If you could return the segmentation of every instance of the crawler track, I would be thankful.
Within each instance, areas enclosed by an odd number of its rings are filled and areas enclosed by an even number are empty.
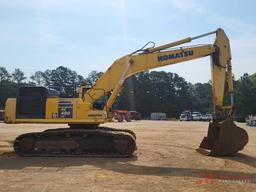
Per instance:
[[[130,130],[108,128],[106,127],[100,127],[92,129],[72,129],[66,128],[52,129],[46,130],[42,132],[38,132],[23,134],[17,137],[14,142],[14,149],[17,154],[23,156],[78,156],[101,157],[130,157],[136,149],[136,137],[134,133]]]

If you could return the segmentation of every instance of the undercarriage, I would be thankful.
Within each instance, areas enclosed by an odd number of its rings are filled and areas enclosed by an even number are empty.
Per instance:
[[[130,130],[120,129],[116,129],[105,127],[89,128],[67,128],[51,129],[40,132],[29,133],[23,134],[17,137],[14,142],[14,149],[16,153],[22,156],[79,156],[102,157],[130,157],[136,149],[136,137],[134,133]]]

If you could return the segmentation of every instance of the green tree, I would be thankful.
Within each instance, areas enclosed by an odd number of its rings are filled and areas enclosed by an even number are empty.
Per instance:
[[[7,71],[5,67],[0,67],[0,82],[5,81],[10,81],[11,77],[11,76],[8,71]]]
[[[48,88],[51,88],[52,86],[51,75],[52,77],[52,70],[48,69],[44,71],[42,75],[43,81],[43,85]]]
[[[38,86],[42,86],[44,83],[44,73],[41,71],[37,71],[31,76],[30,77],[30,78],[32,81],[34,83]]]
[[[251,114],[256,114],[256,83],[254,80],[254,76],[249,76],[248,74],[244,74],[239,80],[235,82],[235,96],[236,114],[244,118],[246,115]]]
[[[51,71],[47,71],[48,74],[49,72],[49,76],[46,78],[46,74],[45,77],[45,81],[48,86],[54,89],[61,91],[65,96],[70,97],[75,96],[77,91],[77,88],[83,84],[84,84],[85,80],[84,79],[81,75],[79,75],[74,71],[71,70],[66,67],[60,66],[50,72]],[[50,76],[50,79],[47,79],[49,77]]]
[[[193,107],[196,107],[192,110],[196,110],[204,113],[211,112],[212,110],[212,103],[211,84],[209,83],[196,83],[195,86],[195,97],[193,103],[194,101],[196,105]]]
[[[16,68],[12,74],[12,79],[15,83],[20,84],[26,79],[25,74],[24,76],[24,71],[23,73],[20,69]]]
[[[187,82],[176,74],[172,73],[160,72],[152,71],[151,73],[147,72],[141,73],[126,80],[124,88],[119,97],[115,106],[117,108],[132,110],[136,110],[142,113],[143,116],[149,116],[151,112],[165,112],[169,116],[177,117],[181,111],[188,108],[190,95],[189,92],[189,86]]]
[[[85,81],[88,86],[92,86],[103,74],[103,72],[91,71],[88,76],[85,80]]]

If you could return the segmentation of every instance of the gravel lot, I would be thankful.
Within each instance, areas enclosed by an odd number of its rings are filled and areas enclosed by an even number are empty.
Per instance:
[[[41,125],[30,124],[8,125],[0,122],[0,191],[38,191],[84,191],[153,191],[221,191],[256,191],[256,128],[247,127],[245,124],[237,124],[247,130],[250,138],[249,144],[237,156],[221,158],[202,156],[195,151],[207,131],[208,123],[204,122],[152,121],[136,121],[138,122],[120,123],[108,123],[103,126],[122,128],[127,128],[133,130],[137,136],[137,143],[138,149],[133,158],[87,158],[83,157],[79,158],[73,157],[74,158],[24,157],[20,157],[14,154],[12,148],[12,143],[17,135],[28,132],[39,131],[50,128],[65,127],[65,125]]]

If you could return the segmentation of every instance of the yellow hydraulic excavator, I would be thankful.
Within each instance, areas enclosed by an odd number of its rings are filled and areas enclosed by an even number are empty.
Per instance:
[[[210,56],[211,60],[211,69],[212,91],[214,121],[209,124],[208,134],[201,143],[197,151],[203,154],[216,156],[229,155],[233,155],[244,147],[248,141],[248,135],[246,131],[236,126],[232,121],[233,107],[233,87],[231,65],[231,52],[228,38],[222,28],[199,36],[186,38],[181,40],[156,47],[151,47],[147,44],[142,48],[130,54],[124,56],[115,61],[98,80],[92,87],[83,86],[80,89],[78,98],[60,98],[43,87],[20,87],[18,98],[10,98],[6,101],[5,118],[5,123],[59,123],[68,124],[70,128],[51,129],[41,132],[23,134],[17,137],[14,142],[14,151],[20,155],[27,156],[92,156],[115,157],[130,157],[136,149],[136,136],[131,130],[119,129],[98,126],[98,125],[112,120],[112,106],[121,90],[125,79],[133,75],[146,70],[191,60],[203,57]],[[213,34],[217,35],[214,43],[210,44],[181,47],[176,47],[199,38]],[[224,89],[226,81],[231,99],[230,106],[224,106]]]

